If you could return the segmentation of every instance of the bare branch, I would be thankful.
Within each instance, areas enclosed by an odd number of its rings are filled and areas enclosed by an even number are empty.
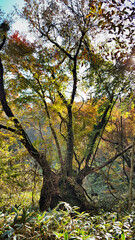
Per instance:
[[[128,150],[132,148],[132,144],[130,145],[124,149],[124,150],[117,154],[113,157],[111,158],[100,166],[95,168],[89,167],[90,166],[85,166],[79,173],[77,179],[81,181],[82,181],[84,177],[85,177],[89,174],[93,172],[99,171],[101,169],[105,167],[114,161],[124,153]]]

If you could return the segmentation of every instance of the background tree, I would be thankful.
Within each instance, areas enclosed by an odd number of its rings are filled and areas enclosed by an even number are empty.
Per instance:
[[[119,156],[130,148],[131,144],[110,159],[104,162],[99,166],[94,167],[95,156],[100,143],[101,137],[108,122],[113,108],[117,100],[119,95],[123,90],[132,96],[131,77],[129,82],[129,70],[133,72],[133,68],[129,69],[128,64],[133,49],[132,42],[128,50],[128,54],[122,58],[118,58],[116,52],[111,56],[107,49],[101,45],[96,51],[91,42],[95,35],[99,36],[101,28],[104,32],[108,32],[108,28],[113,29],[109,17],[106,22],[106,26],[101,24],[106,15],[105,10],[107,6],[96,2],[94,6],[92,1],[52,1],[48,2],[27,0],[23,10],[23,14],[27,19],[34,34],[36,41],[31,43],[23,37],[16,33],[11,36],[5,46],[5,53],[3,53],[3,58],[6,74],[6,82],[4,90],[3,73],[3,65],[0,61],[0,98],[3,110],[10,121],[10,126],[6,122],[1,124],[0,127],[13,133],[18,136],[18,140],[23,144],[29,153],[36,161],[40,166],[43,172],[43,185],[40,198],[40,209],[44,210],[49,207],[53,207],[61,200],[67,201],[72,205],[79,205],[81,210],[89,208],[89,204],[86,198],[84,190],[82,186],[83,179],[92,172],[99,170],[115,160]],[[42,123],[44,119],[45,127],[51,134],[53,139],[51,148],[57,150],[57,159],[59,163],[59,167],[58,172],[50,163],[49,148],[46,135],[43,140],[45,148],[43,151],[36,147],[32,142],[21,119],[14,115],[10,106],[12,100],[19,107],[23,108],[29,104],[31,108],[37,107],[41,118]],[[76,103],[80,88],[83,92],[83,88],[95,99],[94,103],[98,102],[95,115],[90,128],[88,120],[88,125],[79,126],[85,136],[85,141],[76,136],[76,126],[77,122],[76,115],[80,109],[80,118],[83,112],[82,107],[78,108]],[[6,35],[1,36],[1,50],[5,43]],[[78,143],[83,150],[78,155]],[[120,13],[121,7],[119,10],[119,20],[124,15]],[[93,106],[89,103],[90,110],[93,110]],[[108,4],[108,13],[111,7]],[[117,36],[115,29],[113,33]],[[7,91],[8,97],[5,96]]]

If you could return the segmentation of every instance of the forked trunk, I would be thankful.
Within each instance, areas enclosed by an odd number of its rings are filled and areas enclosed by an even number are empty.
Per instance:
[[[48,208],[52,208],[56,207],[59,202],[62,201],[69,203],[72,206],[77,206],[79,207],[81,211],[88,210],[90,210],[91,207],[89,202],[86,198],[83,187],[80,186],[76,181],[74,177],[70,177],[57,175],[52,172],[49,178],[46,178],[45,174],[43,177],[43,184],[42,188],[39,202],[40,210],[43,211],[48,210]]]

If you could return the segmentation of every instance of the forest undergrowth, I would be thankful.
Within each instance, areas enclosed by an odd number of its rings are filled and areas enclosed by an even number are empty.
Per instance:
[[[0,239],[12,239],[10,240],[30,239],[41,240],[39,239],[49,240],[53,240],[57,239],[66,240],[74,239],[79,240],[86,240],[84,239],[95,240],[101,239],[108,240],[114,240],[118,239],[125,240],[131,240],[135,239],[135,211],[133,210],[130,214],[126,211],[123,215],[118,212],[106,212],[101,209],[97,215],[85,212],[79,212],[79,208],[75,207],[71,207],[68,203],[60,202],[53,210],[49,209],[48,211],[42,213],[38,211],[38,208],[25,206],[13,207],[0,212]]]

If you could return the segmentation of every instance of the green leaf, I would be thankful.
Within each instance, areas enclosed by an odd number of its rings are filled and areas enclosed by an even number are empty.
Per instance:
[[[121,240],[125,240],[125,235],[123,230],[122,229]]]
[[[65,231],[64,240],[68,240],[69,238],[68,237],[68,233],[66,232]]]

